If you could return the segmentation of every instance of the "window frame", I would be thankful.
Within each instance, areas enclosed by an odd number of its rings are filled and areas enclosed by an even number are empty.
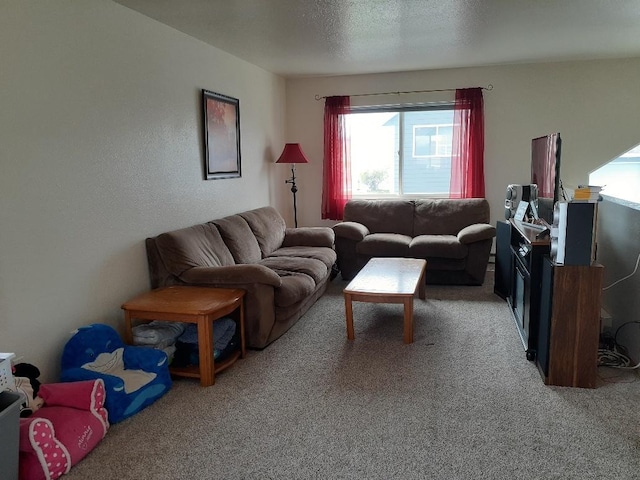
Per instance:
[[[367,113],[398,113],[448,110],[453,113],[455,105],[454,101],[442,101],[444,102],[430,103],[402,104],[378,105],[352,106],[349,115]],[[430,198],[449,198],[449,192],[429,194],[430,193],[375,193],[371,192],[363,193],[355,193],[352,189],[351,197],[357,199],[407,199]],[[398,185],[399,191],[403,192],[403,179],[402,173],[404,165],[404,156],[399,153],[403,151],[405,142],[404,135],[400,134],[398,141],[398,150],[395,154],[397,155],[399,172]],[[404,115],[399,115],[399,124],[398,128],[401,133],[404,129]],[[431,158],[443,156],[441,155],[431,156]],[[414,158],[430,158],[420,156]],[[413,132],[412,133],[412,141],[414,141]]]

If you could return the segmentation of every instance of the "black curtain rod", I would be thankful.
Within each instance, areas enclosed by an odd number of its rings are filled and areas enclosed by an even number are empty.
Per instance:
[[[424,90],[406,91],[386,92],[376,93],[358,94],[350,95],[350,97],[375,96],[386,95],[396,95],[405,94],[424,93],[439,92],[454,91],[458,90],[454,88],[448,88],[446,89],[434,89]],[[493,89],[493,85],[490,84],[486,87],[479,87],[483,89],[483,90],[490,91]],[[323,96],[315,95],[315,100],[320,100],[328,98],[327,96]]]

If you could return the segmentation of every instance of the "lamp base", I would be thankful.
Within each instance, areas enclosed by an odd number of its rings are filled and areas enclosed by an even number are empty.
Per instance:
[[[297,191],[298,191],[295,180],[296,179],[295,174],[295,164],[292,164],[292,175],[290,179],[286,180],[285,179],[285,183],[291,183],[291,191],[293,195],[294,220],[294,225],[296,229],[297,227],[297,214],[296,195]]]

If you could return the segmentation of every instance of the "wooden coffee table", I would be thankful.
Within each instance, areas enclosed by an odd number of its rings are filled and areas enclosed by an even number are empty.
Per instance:
[[[133,319],[148,321],[172,321],[196,323],[198,328],[199,366],[177,367],[169,367],[172,375],[199,378],[202,386],[214,385],[215,374],[225,369],[235,362],[239,357],[244,358],[246,354],[244,326],[244,301],[245,291],[241,289],[230,289],[184,286],[170,286],[145,293],[123,304],[125,319],[124,342],[132,345],[132,335]],[[222,362],[214,363],[213,321],[227,315],[235,317],[240,332],[240,348]]]
[[[404,303],[404,332],[403,337],[405,345],[413,342],[413,299],[417,290],[421,299],[425,299],[425,282],[426,260],[420,259],[398,258],[372,258],[348,285],[344,290],[346,312],[347,336],[349,340],[355,339],[353,323],[352,301],[356,301],[376,303]]]

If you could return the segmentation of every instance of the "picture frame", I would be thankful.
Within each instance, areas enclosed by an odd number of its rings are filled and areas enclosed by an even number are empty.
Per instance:
[[[529,208],[529,202],[521,201],[520,201],[516,212],[513,218],[517,221],[523,221],[527,212]]]
[[[204,121],[204,174],[205,180],[233,178],[241,177],[240,127],[239,100],[235,98],[203,89],[202,94]]]

